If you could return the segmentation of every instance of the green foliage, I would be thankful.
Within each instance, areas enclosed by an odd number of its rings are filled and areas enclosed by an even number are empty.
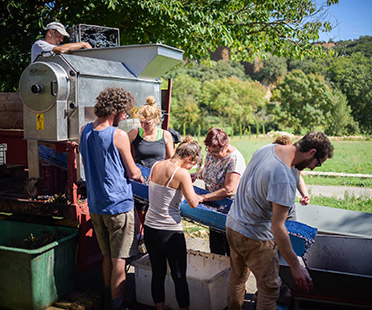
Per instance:
[[[304,72],[306,74],[310,74],[325,75],[327,68],[329,65],[330,59],[314,58],[306,58],[302,60],[292,59],[288,59],[288,71],[300,70]]]
[[[353,133],[357,130],[357,126],[350,115],[350,110],[347,106],[345,97],[340,92],[333,92],[331,88],[327,85],[323,77],[312,74],[307,75],[300,70],[294,70],[285,77],[278,86],[271,99],[280,103],[276,111],[279,121],[285,126],[289,126],[294,128],[295,133],[301,133],[301,129],[312,130],[319,126],[324,126],[326,134],[331,134],[340,135],[348,133]],[[340,122],[335,125],[335,121]]]
[[[171,112],[172,116],[170,119],[170,123],[171,127],[179,131],[180,131],[187,125],[191,127],[188,129],[196,129],[201,117],[200,110],[198,103],[201,92],[201,83],[197,79],[185,74],[181,74],[174,80],[173,87],[172,109]],[[195,130],[191,130],[190,134],[195,134]]]
[[[222,79],[224,78],[235,77],[243,81],[251,79],[245,74],[243,65],[232,61],[226,61],[220,60],[216,62],[211,60],[208,64],[202,64],[198,62],[194,61],[184,63],[168,72],[163,78],[169,78],[176,79],[179,75],[186,74],[192,77],[197,79],[202,82],[210,80]]]
[[[347,104],[347,100],[345,95],[343,95],[341,91],[335,90],[337,91],[333,91],[333,99],[331,108],[326,122],[324,126],[324,130],[327,135],[336,136],[348,135],[353,134],[359,132],[358,124],[356,123],[351,115],[351,108]]]
[[[358,39],[354,40],[338,41],[335,50],[339,55],[347,55],[349,56],[353,54],[358,52],[362,53],[365,57],[372,57],[372,36],[362,36]]]
[[[358,122],[360,127],[363,132],[368,133],[372,133],[372,59],[364,56],[360,53],[355,53],[350,56],[337,58],[330,66],[328,69],[328,77],[334,84],[337,87],[346,95],[349,106],[350,105],[353,117]]]
[[[0,0],[1,35],[5,39],[0,42],[0,72],[2,79],[0,91],[13,91],[17,88],[18,80],[22,71],[29,62],[31,45],[38,38],[42,37],[42,29],[48,22],[57,20],[68,26],[84,23],[120,28],[121,44],[163,43],[184,50],[186,59],[210,59],[209,52],[221,46],[229,47],[231,58],[235,60],[253,60],[255,56],[265,57],[268,52],[278,56],[303,58],[307,56],[324,55],[328,53],[321,48],[310,43],[319,39],[319,32],[329,30],[329,22],[323,19],[326,6],[339,0],[317,2],[313,0],[274,0],[270,1],[244,0],[217,1],[213,0],[192,1],[180,0],[83,0],[79,1],[65,0],[56,1],[26,0]]]
[[[263,60],[263,66],[264,67],[260,68],[259,72],[254,75],[257,79],[265,84],[273,84],[277,83],[278,80],[283,77],[287,74],[287,61],[285,58],[276,56],[275,55],[265,60]]]
[[[257,82],[242,81],[236,78],[232,77],[219,80],[213,80],[204,82],[202,91],[201,100],[206,107],[206,111],[210,114],[218,116],[221,118],[226,119],[226,122],[235,125],[237,131],[241,124],[244,128],[255,122],[255,113],[265,104],[266,100],[264,97],[266,90]],[[233,126],[231,130],[235,130]]]

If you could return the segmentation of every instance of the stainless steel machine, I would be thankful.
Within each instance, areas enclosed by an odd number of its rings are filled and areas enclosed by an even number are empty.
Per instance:
[[[107,87],[122,87],[132,92],[136,99],[136,106],[143,105],[147,96],[153,95],[160,106],[161,104],[161,83],[159,77],[182,60],[183,51],[175,48],[160,44],[150,44],[146,45],[135,45],[96,49],[78,50],[74,51],[70,54],[63,54],[46,57],[40,56],[24,70],[19,83],[19,93],[24,105],[24,137],[28,142],[28,161],[30,178],[39,178],[39,170],[38,141],[78,141],[81,127],[95,118],[93,111],[95,99],[100,92]],[[128,128],[128,124],[124,121],[123,126]]]
[[[78,141],[81,126],[95,119],[94,111],[95,99],[101,91],[108,87],[122,87],[134,94],[137,108],[146,103],[146,97],[152,95],[162,110],[169,114],[171,87],[171,80],[169,80],[167,90],[161,89],[160,76],[182,61],[183,50],[160,44],[150,44],[99,48],[73,51],[69,54],[45,56],[41,55],[23,71],[19,84],[19,94],[23,103],[23,113],[24,127],[18,140],[24,145],[23,139],[27,140],[27,162],[24,167],[28,169],[28,180],[26,181],[25,192],[0,196],[0,211],[23,216],[30,216],[51,220],[55,217],[59,217],[74,227],[79,226],[78,267],[81,271],[94,264],[101,259],[91,222],[87,202],[80,180],[84,179],[83,170],[79,166]],[[41,146],[48,146],[52,150],[67,156],[64,169],[49,162],[45,164]],[[123,129],[129,130],[135,122],[133,118],[121,123]],[[166,130],[170,115],[165,115],[162,128]],[[22,147],[22,152],[26,153],[26,147]],[[59,175],[64,176],[60,181]]]

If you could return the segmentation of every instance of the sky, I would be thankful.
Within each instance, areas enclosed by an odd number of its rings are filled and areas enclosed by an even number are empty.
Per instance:
[[[357,39],[361,36],[367,35],[372,36],[372,0],[339,0],[339,4],[331,5],[328,10],[328,19],[335,27],[331,32],[325,33],[320,33],[320,40],[328,42],[331,38],[334,41]]]

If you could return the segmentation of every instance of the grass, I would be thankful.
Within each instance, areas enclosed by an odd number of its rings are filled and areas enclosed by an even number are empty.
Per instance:
[[[333,140],[332,143],[334,146],[334,154],[333,158],[328,160],[320,167],[315,171],[344,173],[363,174],[372,174],[372,141],[343,141]],[[271,143],[274,139],[268,136],[264,138],[233,137],[231,140],[231,144],[238,148],[245,158],[247,163],[249,161],[255,151],[264,145]]]
[[[328,159],[321,167],[315,169],[315,171],[359,174],[368,174],[372,175],[372,141],[358,140],[332,140],[332,144],[334,145],[334,155],[332,159]],[[372,179],[365,178],[349,177],[310,176],[306,176],[304,181],[308,184],[319,185],[350,186],[367,187],[372,189]],[[236,147],[243,155],[247,163],[249,162],[254,152],[263,146],[271,143],[274,139],[267,135],[258,137],[252,136],[251,137],[245,136],[242,137],[236,136],[230,139],[230,143]],[[203,139],[199,139],[199,143],[203,145]],[[203,154],[205,157],[205,151],[203,148]]]
[[[350,195],[346,192],[343,200],[321,196],[311,197],[311,204],[316,205],[342,209],[372,213],[372,198],[368,196],[364,196],[356,197],[354,195]],[[295,200],[299,203],[298,199]]]
[[[353,139],[335,140],[331,139],[334,146],[334,154],[333,158],[328,160],[320,167],[314,171],[343,173],[350,174],[368,174],[372,175],[372,141],[359,139],[351,140]],[[344,199],[329,198],[322,196],[311,196],[311,204],[372,213],[372,198],[367,196],[356,197],[345,194]],[[372,178],[344,177],[318,176],[309,175],[304,177],[305,183],[311,185],[346,186],[353,186],[367,188],[372,188]],[[236,147],[243,155],[248,164],[254,152],[263,146],[272,143],[274,139],[267,135],[258,137],[252,136],[251,137],[245,136],[242,137],[236,136],[230,139],[230,143]],[[203,139],[199,139],[199,143],[203,146]],[[203,155],[205,158],[205,151],[203,147]]]

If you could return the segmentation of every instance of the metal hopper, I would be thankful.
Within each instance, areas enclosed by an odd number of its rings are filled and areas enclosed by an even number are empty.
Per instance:
[[[37,141],[78,141],[80,128],[95,118],[93,111],[95,99],[102,90],[108,87],[122,87],[130,91],[136,99],[136,106],[138,107],[144,104],[147,96],[154,96],[158,105],[161,107],[161,82],[158,78],[175,65],[182,61],[182,50],[160,44],[149,44],[73,51],[71,54],[64,54],[49,56],[40,56],[23,71],[19,84],[19,92],[24,105],[24,138],[28,140],[28,161],[30,169],[29,177],[38,177],[38,152]],[[121,122],[124,128],[129,127],[131,120]]]

